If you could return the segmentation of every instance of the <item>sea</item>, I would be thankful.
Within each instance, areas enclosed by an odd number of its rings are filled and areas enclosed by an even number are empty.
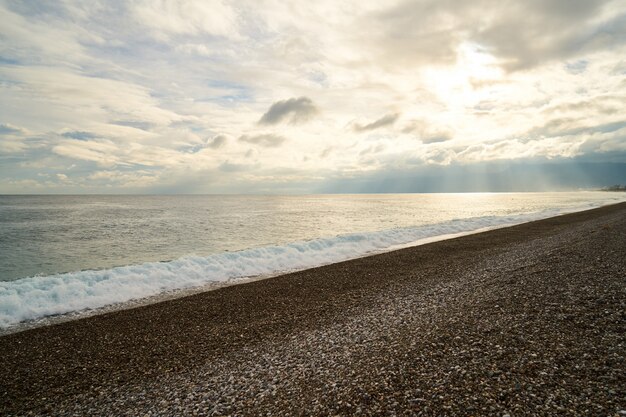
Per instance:
[[[78,316],[106,308],[121,308],[146,299],[155,300],[191,289],[205,289],[346,260],[440,239],[511,225],[625,201],[626,193],[581,191],[577,192],[531,193],[400,194],[354,195],[259,196],[241,195],[58,195],[0,196],[0,330],[64,315]]]

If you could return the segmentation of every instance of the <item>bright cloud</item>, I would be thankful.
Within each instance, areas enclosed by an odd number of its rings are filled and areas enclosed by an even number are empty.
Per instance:
[[[532,0],[522,1],[400,0],[392,2],[322,1],[313,2],[243,1],[237,2],[192,0],[84,1],[72,0],[47,4],[0,1],[0,192],[173,192],[310,192],[342,179],[373,178],[391,171],[400,172],[507,161],[588,161],[626,164],[626,59],[626,5],[620,0]]]

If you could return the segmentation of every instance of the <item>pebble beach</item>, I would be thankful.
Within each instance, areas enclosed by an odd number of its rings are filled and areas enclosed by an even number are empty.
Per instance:
[[[104,416],[343,415],[577,415],[626,416],[626,202],[604,207],[348,261],[162,302],[0,336],[0,415]]]

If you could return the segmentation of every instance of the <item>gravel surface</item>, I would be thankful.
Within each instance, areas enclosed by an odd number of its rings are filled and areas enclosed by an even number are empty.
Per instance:
[[[129,310],[125,310],[0,337],[0,415],[206,415],[577,415],[626,416],[626,203],[322,267]]]

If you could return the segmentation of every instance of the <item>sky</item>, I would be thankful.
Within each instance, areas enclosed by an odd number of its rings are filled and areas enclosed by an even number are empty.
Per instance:
[[[626,182],[626,2],[622,0],[512,0],[314,1],[112,0],[0,1],[0,193],[270,193],[566,190]]]

